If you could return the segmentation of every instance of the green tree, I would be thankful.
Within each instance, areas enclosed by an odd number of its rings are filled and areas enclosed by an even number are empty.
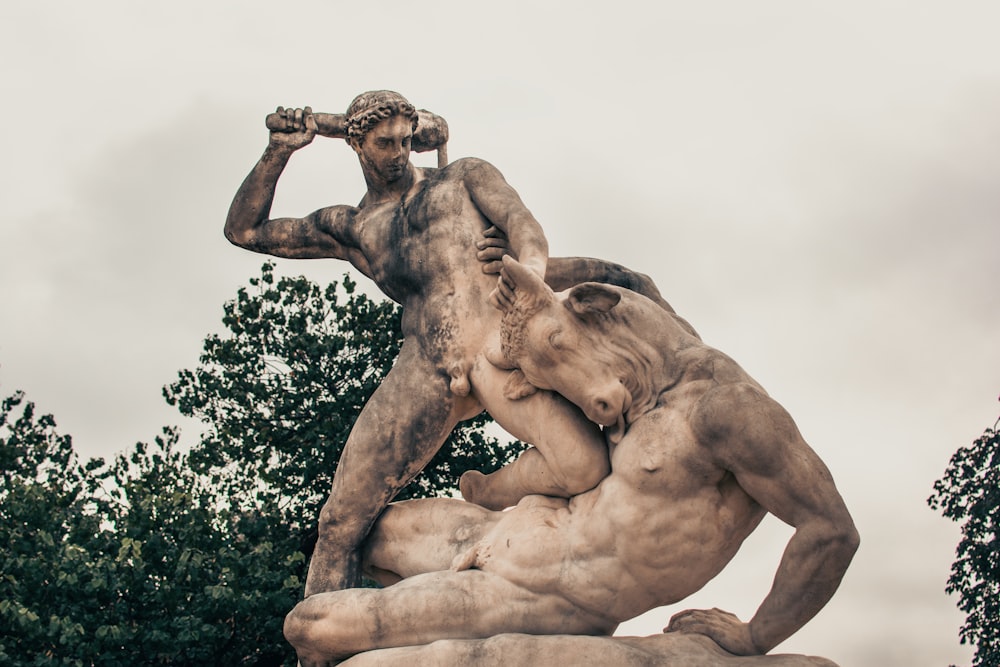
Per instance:
[[[301,583],[297,575],[304,557],[290,548],[280,549],[267,535],[258,539],[259,519],[234,512],[210,479],[195,472],[176,448],[177,432],[167,428],[150,446],[139,442],[130,453],[118,455],[110,468],[112,482],[107,520],[114,526],[114,552],[108,555],[116,598],[104,611],[96,635],[114,645],[96,664],[202,664],[223,665],[292,663],[290,652],[281,640],[282,617],[301,594]]]
[[[106,587],[101,570],[92,557],[109,546],[108,534],[102,529],[99,509],[93,501],[102,476],[93,472],[102,462],[81,466],[73,451],[70,437],[57,433],[52,415],[37,415],[34,404],[26,401],[19,391],[0,402],[0,664],[84,664],[59,658],[68,655],[62,647],[75,646],[89,630],[83,619],[100,604],[95,600]]]
[[[252,542],[253,524],[225,509],[218,493],[186,465],[185,457],[176,452],[177,432],[169,428],[149,446],[141,442],[106,466],[98,460],[79,466],[68,436],[58,435],[51,415],[36,417],[33,403],[24,403],[20,417],[12,419],[13,411],[24,402],[20,392],[4,400],[0,414],[0,457],[4,463],[0,498],[0,665],[75,665],[209,664],[218,665],[294,663],[280,636],[282,617],[300,595],[301,583],[293,573],[304,558],[293,552],[280,560],[267,540]]]
[[[953,455],[943,477],[934,484],[934,493],[928,500],[929,505],[946,517],[962,524],[962,536],[946,587],[947,593],[959,593],[958,607],[967,615],[960,632],[960,643],[975,645],[974,667],[992,667],[1000,664],[1000,437],[1000,419],[969,447],[962,447]]]

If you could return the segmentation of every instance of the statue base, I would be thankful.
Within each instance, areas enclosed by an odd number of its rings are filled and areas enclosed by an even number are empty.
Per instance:
[[[521,634],[503,634],[484,639],[470,640],[441,640],[425,645],[376,650],[357,655],[342,663],[340,667],[411,667],[418,665],[426,667],[529,667],[567,665],[582,667],[712,667],[838,667],[831,661],[823,658],[792,654],[781,654],[758,656],[736,656],[724,650],[707,637],[693,634],[666,633],[647,637],[602,637],[561,635],[541,636]]]

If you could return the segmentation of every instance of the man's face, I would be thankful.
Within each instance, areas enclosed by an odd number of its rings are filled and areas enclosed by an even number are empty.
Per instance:
[[[360,157],[363,167],[371,172],[387,183],[391,183],[397,180],[405,173],[409,158],[412,134],[412,120],[402,115],[396,115],[380,122],[366,134],[360,147],[354,147]]]

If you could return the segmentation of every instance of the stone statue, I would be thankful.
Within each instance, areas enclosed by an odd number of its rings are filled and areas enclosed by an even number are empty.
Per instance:
[[[544,636],[510,633],[479,640],[439,640],[426,645],[374,650],[360,654],[341,663],[340,667],[544,667],[558,666],[585,667],[838,667],[835,663],[823,658],[800,655],[779,654],[763,656],[736,656],[722,649],[709,638],[693,634],[670,633],[645,637],[617,637],[613,638],[575,635]]]
[[[830,665],[828,661],[800,656],[762,656],[808,621],[833,595],[859,543],[853,523],[826,468],[801,437],[788,414],[728,357],[704,344],[693,329],[673,311],[646,276],[595,258],[551,258],[539,224],[495,168],[481,159],[446,161],[447,123],[389,90],[359,94],[344,115],[281,108],[266,118],[270,144],[235,196],[226,224],[226,237],[241,247],[282,257],[347,259],[403,307],[404,342],[398,361],[363,410],[347,442],[321,522],[303,601],[289,614],[284,627],[304,666],[332,664],[539,664],[554,655],[574,664]],[[619,623],[651,608],[683,600],[722,570],[768,510],[795,527],[770,591],[749,623],[720,610],[691,610],[675,615],[661,637],[612,639],[581,636],[610,634]],[[428,462],[457,422],[486,409],[512,435],[535,446],[492,476],[469,471],[460,482],[464,500],[438,498],[386,504]],[[346,139],[359,158],[368,189],[358,206],[330,206],[301,218],[269,218],[277,181],[295,151],[309,144],[317,134]],[[409,160],[409,150],[439,150],[439,168],[416,168]],[[388,587],[378,590],[356,588],[362,570]]]
[[[310,109],[280,109],[265,120],[271,130],[268,147],[236,193],[224,227],[228,240],[242,248],[286,258],[343,258],[375,282],[386,295],[403,305],[403,345],[397,362],[362,411],[346,443],[330,495],[319,519],[319,538],[310,565],[305,595],[360,585],[359,547],[375,519],[397,492],[425,466],[457,423],[486,409],[510,434],[533,445],[514,464],[487,478],[470,472],[460,484],[465,498],[496,509],[514,504],[528,492],[566,498],[594,487],[609,471],[608,452],[601,429],[561,396],[547,391],[512,401],[502,391],[511,373],[487,362],[483,353],[497,335],[501,313],[495,308],[509,290],[488,260],[498,238],[522,264],[559,290],[586,280],[608,282],[639,290],[669,310],[649,278],[602,260],[548,257],[547,243],[538,223],[497,169],[479,159],[461,159],[435,169],[415,167],[409,160],[410,150],[440,149],[447,139],[447,124],[433,113],[418,111],[396,92],[374,91],[357,95],[345,114],[313,114]],[[277,181],[293,153],[312,142],[321,125],[323,135],[344,138],[358,156],[368,189],[358,206],[338,205],[321,209],[301,218],[269,218]]]
[[[509,373],[503,393],[515,404],[548,389],[569,398],[593,420],[608,426],[612,470],[595,488],[567,499],[531,495],[503,513],[454,499],[421,499],[391,504],[375,524],[362,552],[365,571],[388,587],[319,593],[302,601],[286,619],[285,632],[304,666],[333,664],[360,653],[346,664],[535,665],[539,656],[560,656],[560,664],[711,665],[830,665],[828,661],[797,656],[760,657],[810,620],[833,595],[859,544],[858,533],[826,467],[802,438],[790,416],[728,356],[706,345],[672,314],[634,291],[588,282],[555,295],[532,267],[504,257],[504,278],[513,288],[501,302],[503,313],[499,346],[487,351],[488,360]],[[770,591],[749,623],[718,609],[684,611],[672,617],[663,637],[598,640],[592,637],[520,637],[506,633],[538,635],[608,635],[622,622],[652,608],[685,599],[720,572],[768,511],[795,528],[779,565]]]

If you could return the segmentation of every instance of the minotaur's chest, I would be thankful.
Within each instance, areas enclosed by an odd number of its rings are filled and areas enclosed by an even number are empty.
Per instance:
[[[647,413],[631,426],[612,453],[612,466],[616,473],[628,478],[633,485],[640,487],[680,489],[691,486],[700,487],[704,485],[717,483],[724,472],[713,461],[692,430],[684,411],[661,407]]]

